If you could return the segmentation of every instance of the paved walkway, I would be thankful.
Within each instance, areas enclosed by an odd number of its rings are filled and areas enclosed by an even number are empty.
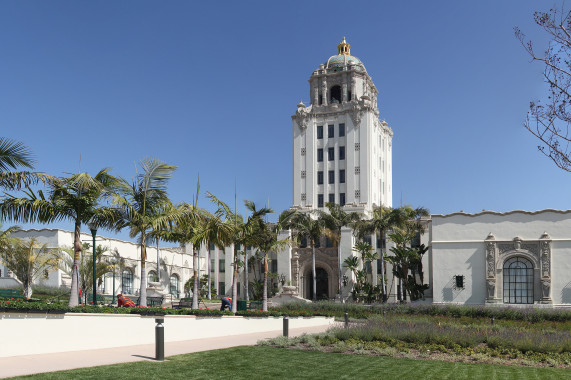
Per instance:
[[[0,358],[0,378],[88,367],[146,360],[154,360],[155,354],[155,344],[150,344],[142,345],[92,350],[88,350],[48,354],[30,355]],[[165,356],[169,356],[246,345],[255,345],[259,340],[277,337],[282,335],[282,330],[248,334],[165,343]],[[306,333],[319,333],[327,330],[330,326],[319,326],[315,327],[289,329],[289,337],[296,336]]]

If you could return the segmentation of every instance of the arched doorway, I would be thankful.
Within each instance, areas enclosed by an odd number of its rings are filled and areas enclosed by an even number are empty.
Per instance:
[[[316,289],[317,299],[329,299],[328,278],[328,274],[326,270],[320,267],[316,267]],[[307,299],[313,299],[313,277],[311,269],[309,275],[305,277],[308,279],[306,286],[307,291],[306,292]]]

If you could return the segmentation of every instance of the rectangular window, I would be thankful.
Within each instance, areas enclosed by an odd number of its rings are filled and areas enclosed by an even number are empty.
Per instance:
[[[237,296],[239,297],[241,293],[240,288],[241,290],[240,282],[238,282],[237,285]]]
[[[339,137],[341,137],[345,136],[345,124],[343,123],[341,124],[339,124]]]
[[[225,260],[223,259],[219,259],[219,272],[225,272]]]
[[[318,207],[323,207],[324,205],[324,199],[323,194],[318,194]]]
[[[335,195],[334,193],[330,193],[329,196],[328,202],[331,203],[335,203]]]
[[[345,183],[345,170],[340,170],[339,173],[339,183]]]
[[[328,125],[328,138],[333,138],[334,136],[334,125]]]
[[[219,282],[218,284],[218,288],[217,293],[220,295],[225,295],[226,290],[225,287],[225,282]]]
[[[332,147],[328,148],[328,159],[329,161],[333,161],[334,159],[334,149],[335,148]]]
[[[322,162],[323,160],[323,149],[319,148],[317,151],[317,160],[318,162]]]
[[[340,193],[340,199],[339,203],[342,207],[343,206],[346,204],[345,196],[345,193]]]
[[[340,146],[339,149],[339,160],[345,160],[345,146]]]
[[[326,248],[330,248],[333,247],[333,241],[328,237],[327,236],[325,242]]]
[[[273,273],[277,273],[278,271],[278,265],[277,260],[272,260],[271,263],[271,272]]]
[[[317,126],[317,139],[323,139],[323,126]]]
[[[318,185],[322,185],[323,183],[323,171],[318,171],[317,182]]]
[[[329,172],[328,170],[328,183],[330,184],[334,184],[335,182],[335,174],[334,176],[335,171],[334,170],[330,170]]]
[[[210,272],[213,273],[215,272],[215,259],[211,259],[211,265]]]

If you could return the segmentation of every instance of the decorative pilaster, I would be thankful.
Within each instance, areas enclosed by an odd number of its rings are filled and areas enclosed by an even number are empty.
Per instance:
[[[327,83],[325,79],[326,78],[323,78],[322,85],[322,105],[326,106],[327,104],[328,106],[328,98]]]
[[[486,287],[487,293],[486,303],[496,303],[500,301],[496,296],[496,245],[495,236],[490,232],[485,241],[486,253]]]
[[[541,286],[542,291],[541,298],[540,302],[550,304],[553,302],[550,295],[551,285],[551,237],[545,232],[540,238],[540,252]]]
[[[295,286],[297,289],[298,294],[299,292],[299,254],[298,252],[294,252],[291,259],[292,263],[292,286]]]

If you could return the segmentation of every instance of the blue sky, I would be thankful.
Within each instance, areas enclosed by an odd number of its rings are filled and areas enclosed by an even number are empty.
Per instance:
[[[0,1],[0,135],[25,143],[37,155],[37,170],[56,175],[77,172],[81,156],[81,169],[93,173],[110,166],[115,174],[132,179],[137,161],[149,155],[180,167],[169,185],[172,200],[191,202],[200,173],[201,195],[199,206],[212,208],[204,196],[207,190],[233,204],[235,181],[238,200],[251,199],[261,206],[267,201],[278,213],[292,205],[292,116],[300,99],[309,104],[309,78],[313,70],[335,53],[343,35],[352,46],[351,54],[361,59],[379,90],[379,112],[393,130],[393,202],[428,207],[432,213],[449,213],[454,211],[568,209],[571,177],[538,152],[536,139],[522,127],[530,102],[545,95],[541,65],[532,63],[512,32],[517,25],[542,47],[547,38],[533,22],[533,13],[561,3],[542,1],[300,1],[281,2],[99,1]],[[71,221],[49,226],[72,229]]]

